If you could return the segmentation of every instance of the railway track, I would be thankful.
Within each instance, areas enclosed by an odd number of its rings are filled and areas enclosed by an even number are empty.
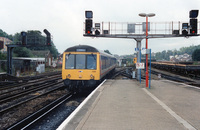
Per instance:
[[[184,76],[181,74],[176,74],[169,72],[162,71],[154,68],[151,69],[151,74],[155,76],[153,77],[157,77],[159,73],[160,75],[161,73],[161,77],[166,79],[178,82],[181,82],[186,84],[195,86],[200,87],[200,81],[195,78],[195,79],[190,76],[186,75],[188,76]],[[123,68],[118,69],[120,68],[118,68],[115,72],[110,78],[110,79],[114,79],[119,76],[120,76],[120,75],[125,77],[129,79],[132,79],[132,74],[131,76],[132,68],[130,67],[127,67]],[[145,72],[140,74],[143,74],[141,75],[142,77],[140,78],[144,79],[146,78],[145,73]],[[156,80],[159,78],[151,78]],[[197,76],[192,76],[195,77]]]
[[[61,97],[44,107],[33,113],[27,117],[20,121],[7,128],[9,130],[24,129],[28,129],[28,127],[32,127],[30,126],[34,125],[35,122],[40,120],[46,115],[56,108],[57,107],[64,102],[68,100],[72,97],[72,93],[69,93]]]
[[[23,86],[27,84],[28,82],[28,84],[42,81],[47,81],[45,80],[50,79],[54,77],[59,77],[61,76],[61,72],[52,72],[54,73],[49,73],[40,75],[33,77],[34,76],[29,76],[21,78],[16,79],[18,80],[13,81],[11,80],[9,81],[9,79],[3,79],[6,80],[5,82],[10,82],[13,84],[4,84],[2,83],[0,86],[0,94],[1,92],[1,91],[10,89],[15,88],[19,86]],[[4,81],[0,81],[3,82],[4,82]]]
[[[17,107],[30,101],[40,97],[43,96],[48,95],[48,94],[57,90],[61,90],[65,88],[63,85],[64,84],[59,84],[59,86],[53,89],[49,90],[42,94],[36,95],[31,96],[33,97],[27,98],[18,102],[14,102],[13,104],[9,104],[8,106],[4,106],[4,107],[0,109],[0,115],[1,115],[8,111]]]
[[[200,81],[192,78],[188,78],[187,76],[183,76],[182,74],[178,75],[179,74],[174,74],[172,73],[159,70],[155,69],[153,69],[152,68],[151,73],[155,75],[161,74],[161,77],[166,79],[178,82],[181,82],[186,84],[195,86],[200,87]]]
[[[1,101],[4,98],[0,96],[0,97],[0,119],[1,117],[0,123],[3,129],[7,128],[8,129],[28,129],[33,126],[34,126],[37,121],[40,120],[46,115],[48,116],[48,113],[55,108],[72,97],[66,92],[62,83],[61,81],[60,83],[58,78],[57,81],[50,81],[48,82],[37,79],[34,79],[33,82],[26,82],[28,83],[41,82],[35,85],[36,88],[39,88],[39,84],[43,83],[46,84],[53,84],[54,89],[48,89],[44,91],[46,92],[40,92],[44,90],[36,90],[28,94],[28,92],[24,95],[28,95],[31,97],[26,99],[26,97],[18,100],[18,101],[14,100],[14,98],[9,100],[15,102],[19,102],[17,103],[9,103],[9,102],[8,98],[6,102]],[[180,82],[183,82],[189,84],[193,84],[194,82],[187,79],[179,78],[176,77],[178,76],[171,76],[167,74],[159,72],[154,71],[150,71],[153,72],[151,73],[156,75],[161,74],[163,78]],[[120,75],[124,76],[128,78],[131,78],[131,74],[132,68],[118,68],[115,72],[115,73],[109,78],[114,79]],[[50,96],[52,93],[56,93],[56,91],[65,92],[60,94],[54,94],[56,95],[60,95],[53,99],[54,100],[49,100]],[[23,109],[27,107],[31,107],[36,108],[38,108],[30,111],[26,109]],[[21,89],[25,88],[25,90],[30,88],[32,87],[25,87],[27,84],[23,87],[21,86],[17,86]],[[12,120],[9,124],[2,124],[6,122],[8,122],[7,121],[9,117],[9,121]],[[17,115],[13,113],[18,113],[18,115],[22,116],[19,118],[15,118]],[[26,111],[28,111],[28,113],[24,115],[22,113]],[[36,102],[36,105],[32,105],[31,102]],[[20,108],[22,112],[16,112],[16,110],[20,110]],[[40,99],[41,97],[43,101],[36,101]],[[37,107],[38,104],[41,107]],[[34,86],[33,84],[29,86]],[[56,76],[53,77],[56,79]]]
[[[61,78],[55,78],[57,79],[53,79],[47,82],[38,83],[34,84],[31,84],[25,87],[21,87],[20,89],[14,90],[13,91],[11,90],[8,92],[2,93],[0,97],[0,104],[5,103],[11,100],[16,100],[16,99],[32,93],[38,91],[39,91],[46,88],[53,86],[51,85],[56,85],[58,83],[63,82],[61,81],[56,82],[55,81],[59,80]],[[51,82],[55,82],[55,83],[53,83]]]
[[[60,74],[55,75],[55,73],[50,76],[45,75],[43,78],[39,79],[34,79],[27,82],[26,83],[26,84],[21,86],[21,83],[17,83],[10,88],[7,86],[8,87],[3,87],[0,91],[0,120],[1,129],[4,129],[20,120],[23,119],[32,113],[39,110],[40,109],[66,94],[68,92],[62,82]]]
[[[126,77],[130,79],[132,78],[131,72],[132,74],[132,68],[130,67],[125,67],[123,68],[117,68],[113,74],[111,75],[110,76],[108,79],[114,79],[119,76],[121,75]]]
[[[66,120],[66,119],[84,100],[93,90],[94,89],[90,89],[90,90],[83,92],[79,93],[75,93],[70,99],[65,101],[58,106],[53,110],[43,117],[37,121],[36,121],[32,124],[26,127],[25,129],[57,129],[64,120]]]
[[[181,63],[183,64],[176,62],[178,63],[170,62],[152,62],[152,67],[160,70],[163,70],[176,74],[189,77],[193,79],[199,80],[200,78],[200,65],[192,65],[193,62],[187,62]]]
[[[175,81],[180,82],[188,83],[189,82],[193,82],[193,81],[183,78],[176,76],[174,76],[166,74],[160,72],[154,71],[151,70],[151,73],[156,75],[161,74],[162,78],[165,78],[166,79]]]

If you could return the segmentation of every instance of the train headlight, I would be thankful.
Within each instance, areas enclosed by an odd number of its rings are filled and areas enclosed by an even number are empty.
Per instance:
[[[69,74],[68,73],[67,78],[70,78],[72,76]]]
[[[90,75],[91,79],[94,79],[94,76],[92,74]]]

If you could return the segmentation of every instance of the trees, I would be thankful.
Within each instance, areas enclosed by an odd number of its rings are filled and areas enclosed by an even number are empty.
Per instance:
[[[1,53],[1,50],[0,52],[0,60],[6,60],[6,54]]]
[[[25,47],[16,47],[15,49],[14,47],[13,53],[14,51],[14,56],[19,57],[33,57],[33,55],[30,50]]]
[[[190,55],[194,54],[193,53],[196,49],[200,49],[200,45],[194,46],[193,44],[192,46],[186,47],[179,48],[181,49],[179,50],[174,49],[176,50],[166,50],[168,51],[164,50],[165,51],[155,53],[155,59],[158,60],[169,60],[169,57],[172,56],[178,55],[182,55],[186,53]],[[199,56],[198,55],[197,52],[195,55]]]
[[[1,29],[0,30],[0,37],[5,37],[11,40],[13,39],[13,36],[11,35],[9,35]]]
[[[192,57],[193,61],[200,61],[200,49],[196,49],[192,54]]]
[[[190,55],[192,55],[192,54],[196,49],[200,49],[200,45],[196,46],[192,45],[193,46],[185,47],[180,48],[180,54],[182,54],[186,53]]]

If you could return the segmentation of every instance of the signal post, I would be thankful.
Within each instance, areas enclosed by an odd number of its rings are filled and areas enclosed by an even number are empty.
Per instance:
[[[26,32],[22,31],[21,34],[21,39],[20,44],[10,44],[6,45],[7,47],[7,74],[11,74],[10,75],[12,74],[12,56],[13,48],[18,47],[34,47],[47,46],[51,46],[51,36],[50,32],[46,29],[44,29],[44,33],[46,34],[46,44],[38,43],[40,44],[32,42],[27,42],[27,38],[28,39],[30,38],[28,37]],[[36,41],[35,38],[34,36],[34,41]],[[29,41],[31,41],[30,39]]]

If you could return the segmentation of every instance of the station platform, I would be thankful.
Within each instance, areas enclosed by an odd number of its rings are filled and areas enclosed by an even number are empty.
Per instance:
[[[137,80],[108,80],[101,85],[59,126],[58,130],[148,130],[187,130],[196,130],[200,129],[200,88],[191,86],[166,80],[152,80],[151,85],[151,89],[145,87],[145,81],[140,84]]]

